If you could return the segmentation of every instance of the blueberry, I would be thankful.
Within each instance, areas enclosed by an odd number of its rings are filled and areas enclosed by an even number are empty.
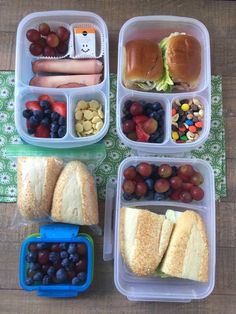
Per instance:
[[[50,109],[46,109],[44,112],[44,116],[50,118],[51,120],[51,115],[52,113]]]
[[[66,134],[66,126],[60,126],[58,130],[58,134],[59,138],[61,138],[65,136]]]
[[[125,115],[126,119],[127,120],[131,120],[133,118],[132,114],[129,113]]]
[[[164,193],[160,193],[156,192],[154,194],[154,200],[160,201],[165,199],[165,197]]]
[[[47,271],[47,274],[52,277],[55,273],[55,268],[52,266],[50,266]]]
[[[43,277],[42,284],[47,285],[51,283],[51,279],[50,276],[46,275]]]
[[[79,272],[77,276],[77,278],[78,278],[80,282],[84,282],[86,279],[86,273],[84,272]]]
[[[151,176],[153,179],[157,179],[159,177],[158,174],[158,167],[156,165],[152,164],[151,167],[152,165],[152,171]]]
[[[39,123],[38,119],[34,116],[31,116],[29,119],[30,126],[33,127],[38,125]]]
[[[27,129],[29,135],[30,133],[30,135],[34,134],[35,130],[34,129],[30,127],[30,128]]]
[[[43,112],[39,110],[35,110],[34,112],[33,110],[33,115],[37,121],[38,119],[39,123],[43,118],[44,116]]]
[[[37,258],[37,252],[29,252],[26,256],[26,260],[28,263],[35,262],[36,262]]]
[[[149,190],[153,190],[154,184],[154,180],[150,178],[147,178],[145,181],[145,182],[147,185]]]
[[[64,125],[63,126],[66,125],[66,119],[63,117],[61,115],[58,121],[59,125],[62,125],[60,126]]]
[[[39,250],[43,250],[48,248],[48,243],[43,242],[39,242],[38,244],[37,242],[37,249]]]
[[[129,110],[128,110],[124,107],[123,106],[122,112],[124,115],[128,115],[130,113]]]
[[[26,278],[25,282],[27,286],[28,285],[32,285],[34,282],[32,278]]]
[[[56,278],[59,283],[62,283],[66,281],[67,279],[67,274],[64,268],[60,268],[56,273]]]
[[[56,132],[50,132],[50,138],[58,138],[58,133]]]
[[[76,253],[72,253],[74,254],[70,254],[69,259],[71,262],[75,263],[79,261],[79,255]]]
[[[176,176],[178,171],[176,166],[172,166],[172,176]]]
[[[50,252],[49,255],[49,260],[52,262],[56,262],[60,260],[60,256],[58,252]]]
[[[70,243],[68,249],[68,253],[71,254],[75,253],[76,251],[76,244],[74,243]]]
[[[162,135],[158,137],[155,142],[158,143],[162,143],[164,139],[164,136]]]
[[[144,113],[146,115],[149,117],[151,116],[149,115],[153,113],[153,110],[150,108],[145,108]]]
[[[149,190],[145,198],[147,199],[145,200],[153,200],[154,198],[154,193],[156,193],[152,190],[153,191]]]
[[[64,267],[68,267],[70,264],[70,260],[68,258],[64,258],[61,262],[61,265]]]
[[[128,120],[130,119],[126,117],[128,116],[126,115],[122,117],[121,122],[123,123],[127,121]]]
[[[44,117],[41,122],[42,125],[46,126],[50,126],[50,118],[48,117]]]
[[[67,250],[67,243],[61,243],[59,244],[60,250],[64,251]]]
[[[127,100],[124,104],[124,108],[129,111],[131,106],[133,102],[131,100]]]
[[[41,272],[37,272],[33,277],[33,280],[36,281],[41,281],[43,277],[43,274]]]
[[[153,104],[151,103],[146,103],[144,107],[144,110],[152,109],[150,110],[153,111]]]
[[[133,199],[134,195],[133,194],[123,193],[123,196],[124,200],[129,201]]]
[[[23,111],[23,117],[27,119],[29,119],[32,115],[33,114],[32,110],[27,109]]]
[[[64,259],[68,257],[69,256],[67,251],[61,251],[60,254],[61,259]]]
[[[155,102],[154,104],[153,102],[153,110],[156,111],[160,111],[158,110],[162,109],[162,105],[158,102]]]
[[[150,118],[153,118],[158,121],[160,118],[160,114],[154,111],[155,112],[151,112],[149,115]]]
[[[50,109],[51,109],[51,103],[50,105],[49,101],[45,100],[41,100],[40,103],[41,108],[45,110]]]
[[[35,271],[40,269],[40,265],[38,263],[32,262],[31,262],[29,266],[29,268],[31,271]]]
[[[168,191],[164,193],[165,197],[167,198],[171,195],[172,191],[170,188]]]
[[[58,123],[54,122],[52,123],[50,128],[51,132],[56,133],[58,131],[59,127]]]
[[[58,121],[60,116],[57,112],[52,112],[51,115],[51,120],[54,121]]]
[[[136,200],[140,200],[141,198],[141,196],[135,194],[134,197]]]
[[[158,116],[163,116],[165,112],[163,109],[159,109],[161,110],[157,110],[159,111],[157,113],[160,115]]]
[[[75,285],[81,284],[80,283],[80,281],[78,277],[74,277],[72,280],[72,284]]]
[[[149,142],[156,142],[156,141],[160,136],[161,135],[159,130],[158,130],[152,134],[151,135],[149,139]]]

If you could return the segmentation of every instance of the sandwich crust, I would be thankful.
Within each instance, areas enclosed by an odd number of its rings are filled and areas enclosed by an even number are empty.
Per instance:
[[[160,79],[163,73],[163,64],[162,53],[160,48],[158,44],[152,41],[148,40],[133,40],[126,43],[125,48],[124,58],[125,63],[124,68],[124,85],[129,88],[130,88],[135,81],[155,81]]]
[[[195,88],[198,84],[201,68],[201,47],[199,41],[195,38],[193,36],[180,34],[170,38],[167,45],[166,55],[166,59],[170,75],[172,79],[175,83],[181,83],[188,86],[191,89]]]

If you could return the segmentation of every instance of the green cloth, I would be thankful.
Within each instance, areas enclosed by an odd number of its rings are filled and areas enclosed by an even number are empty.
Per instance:
[[[11,143],[16,144],[21,142],[14,125],[14,72],[0,72],[0,146],[1,150],[0,157],[0,202],[15,202],[17,193],[16,186],[16,165],[14,161],[9,160],[4,157],[5,150],[4,147],[6,143]],[[212,165],[215,174],[216,194],[217,199],[226,196],[225,158],[224,133],[224,128],[222,110],[222,85],[220,76],[212,76],[212,111],[211,130],[209,138],[203,146],[187,154],[188,158],[192,156],[206,160]],[[107,155],[105,159],[95,172],[98,189],[99,198],[104,200],[106,184],[109,179],[116,181],[117,169],[123,159],[134,153],[122,143],[117,136],[116,131],[115,111],[116,105],[116,75],[111,73],[111,80],[110,103],[111,107],[110,126],[108,133],[103,140],[107,151]]]

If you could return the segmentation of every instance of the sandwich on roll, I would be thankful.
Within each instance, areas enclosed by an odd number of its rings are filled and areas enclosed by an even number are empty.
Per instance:
[[[123,82],[126,87],[130,89],[141,90],[148,91],[154,89],[157,81],[161,79],[163,75],[163,64],[162,53],[158,43],[148,40],[143,40],[133,40],[126,43],[124,51],[124,69]]]
[[[162,51],[164,68],[164,72],[161,80],[157,81],[155,87],[157,91],[171,91],[172,89],[183,90],[187,91],[196,88],[198,84],[201,68],[201,47],[199,41],[194,37],[190,35],[183,33],[172,33],[167,37],[160,41],[160,46]]]

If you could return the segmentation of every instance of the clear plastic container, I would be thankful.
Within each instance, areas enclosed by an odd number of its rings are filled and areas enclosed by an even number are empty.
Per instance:
[[[115,185],[110,182],[107,187],[107,195],[105,212],[104,235],[104,247],[103,256],[104,260],[110,260],[114,257],[114,281],[117,289],[130,300],[135,301],[152,301],[175,302],[189,302],[194,299],[201,299],[205,298],[212,292],[215,282],[215,258],[216,250],[215,227],[215,199],[214,176],[213,171],[207,162],[198,159],[180,158],[131,157],[124,160],[119,166],[117,184]],[[178,211],[183,211],[188,209],[193,210],[200,214],[204,221],[207,230],[209,249],[209,281],[205,283],[189,280],[176,278],[140,277],[135,276],[129,269],[124,262],[120,252],[119,239],[120,207],[134,207],[148,209],[154,212],[165,214],[167,209],[172,209]],[[200,186],[203,188],[205,195],[202,201],[194,202],[186,204],[179,201],[150,201],[146,200],[142,201],[123,201],[122,194],[123,172],[127,167],[136,165],[144,161],[148,163],[159,165],[164,163],[168,163],[172,166],[179,166],[185,164],[190,164],[204,176],[204,183]]]
[[[30,144],[47,147],[64,148],[77,147],[94,144],[103,138],[107,132],[109,127],[109,93],[110,89],[109,76],[109,52],[108,31],[105,23],[101,17],[93,13],[84,11],[49,11],[47,12],[39,12],[30,14],[23,18],[19,25],[17,30],[16,49],[15,97],[15,122],[17,130],[22,139]],[[52,88],[34,87],[29,85],[29,81],[34,75],[31,64],[34,60],[46,58],[41,56],[37,57],[32,56],[29,51],[29,43],[26,37],[26,32],[31,28],[37,27],[41,22],[46,22],[50,25],[54,25],[59,26],[59,24],[67,27],[70,31],[70,38],[68,51],[65,57],[76,58],[73,44],[73,25],[93,25],[96,30],[97,39],[98,51],[96,57],[103,62],[103,70],[102,81],[98,85],[75,88]],[[26,120],[22,117],[22,112],[25,108],[25,102],[29,100],[37,100],[37,96],[45,94],[52,96],[58,101],[64,101],[67,105],[67,134],[62,138],[37,138],[28,134],[26,127]],[[100,101],[103,107],[104,119],[104,124],[102,129],[95,135],[84,137],[77,137],[74,130],[74,110],[77,101],[82,99],[89,100],[94,99]],[[49,56],[45,59],[51,59]]]
[[[198,147],[204,143],[209,135],[211,115],[211,75],[210,52],[210,45],[209,34],[206,28],[200,21],[191,18],[171,16],[142,16],[135,17],[127,21],[122,27],[119,34],[118,54],[117,102],[116,118],[117,130],[118,135],[123,142],[132,149],[143,152],[160,154],[161,153],[175,153],[189,151]],[[154,92],[148,92],[138,91],[126,88],[123,83],[124,56],[123,52],[125,44],[130,40],[139,39],[149,39],[157,42],[174,32],[183,32],[193,36],[198,39],[201,45],[201,56],[202,64],[199,83],[196,89],[191,91],[166,93]],[[144,143],[133,141],[127,138],[122,129],[122,111],[125,101],[129,99],[140,101],[159,101],[162,105],[165,112],[165,134],[163,143]],[[172,104],[175,99],[185,99],[198,98],[202,101],[204,108],[204,126],[198,139],[193,142],[179,143],[175,143],[171,137],[171,114]]]

